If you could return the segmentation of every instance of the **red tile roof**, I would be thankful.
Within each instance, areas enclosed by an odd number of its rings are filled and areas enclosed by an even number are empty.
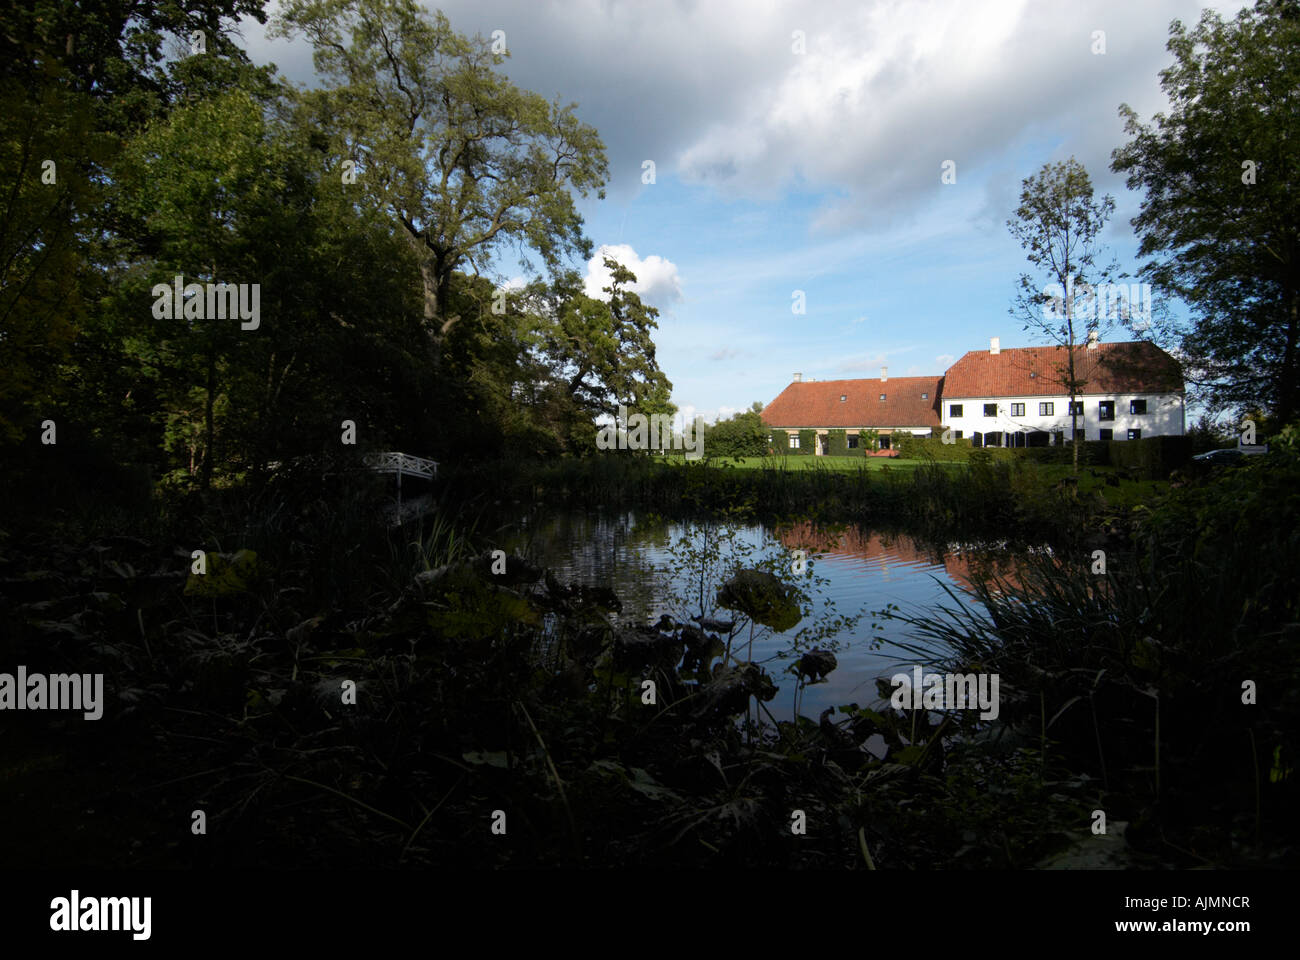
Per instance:
[[[1066,348],[1058,346],[1004,349],[996,356],[985,350],[968,352],[948,369],[944,377],[943,399],[1015,396],[1066,396],[1065,378]],[[1183,380],[1178,362],[1154,344],[1139,342],[1100,343],[1093,350],[1081,345],[1075,348],[1076,379],[1086,381],[1077,395],[1143,393],[1179,393],[1183,391]]]
[[[884,381],[877,379],[856,379],[790,383],[762,412],[762,418],[769,426],[790,428],[935,427],[940,426],[939,403],[942,377],[891,377]],[[882,393],[886,395],[885,402],[878,399]]]

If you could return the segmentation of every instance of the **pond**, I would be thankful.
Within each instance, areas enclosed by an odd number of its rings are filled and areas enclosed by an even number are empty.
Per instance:
[[[776,719],[790,719],[794,713],[796,681],[786,670],[795,658],[788,656],[795,634],[820,622],[831,627],[814,645],[835,649],[839,667],[824,681],[806,686],[798,712],[815,720],[826,708],[855,702],[864,706],[880,702],[875,679],[909,671],[919,658],[897,644],[922,641],[907,624],[871,616],[890,604],[914,614],[954,603],[944,587],[965,598],[977,569],[990,569],[1015,582],[1015,560],[1003,544],[924,545],[905,535],[848,526],[819,526],[806,522],[774,531],[756,524],[722,525],[668,521],[630,511],[535,512],[505,525],[494,539],[503,546],[551,569],[559,580],[611,588],[623,602],[622,621],[654,622],[664,613],[684,622],[704,607],[705,614],[731,620],[732,614],[714,607],[718,585],[732,573],[732,558],[779,557],[786,572],[782,578],[799,585],[812,599],[814,613],[789,630],[755,638],[751,658],[763,663],[781,690],[767,706]],[[733,652],[747,653],[748,633],[740,633],[733,642]],[[805,551],[806,573],[796,576],[797,550]],[[831,623],[835,617],[859,618],[853,626]]]

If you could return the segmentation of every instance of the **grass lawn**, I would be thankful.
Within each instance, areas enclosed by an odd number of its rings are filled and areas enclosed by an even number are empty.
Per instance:
[[[821,470],[840,472],[866,471],[877,472],[887,467],[891,472],[904,473],[912,471],[928,461],[916,459],[873,457],[795,456],[776,457],[716,458],[709,462],[717,469],[774,470],[800,471]],[[1110,466],[1081,466],[1078,472],[1078,492],[1085,497],[1098,492],[1112,507],[1130,507],[1151,501],[1168,490],[1168,481],[1132,480],[1117,476],[1117,468]],[[1067,477],[1075,475],[1070,464],[1043,464],[1026,461],[1013,461],[1020,470],[1033,471],[1044,486],[1053,485]],[[966,464],[961,461],[939,461],[939,466],[954,470],[961,470]],[[686,462],[682,457],[667,457],[662,461],[671,465],[680,465]],[[1119,480],[1118,486],[1108,483],[1108,478]]]
[[[768,457],[718,458],[712,460],[713,465],[720,468],[805,470],[825,469],[839,471],[869,470],[876,471],[887,465],[892,469],[911,470],[921,465],[926,461],[913,459],[870,457],[796,456]],[[683,457],[664,458],[669,463],[683,463]],[[960,465],[954,462],[952,466]]]

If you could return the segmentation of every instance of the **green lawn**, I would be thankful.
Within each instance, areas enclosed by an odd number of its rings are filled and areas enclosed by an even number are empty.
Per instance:
[[[928,461],[915,459],[872,457],[796,456],[777,457],[715,458],[709,462],[715,469],[778,470],[800,471],[823,470],[840,472],[865,470],[876,472],[885,468],[902,473],[914,470]],[[1148,502],[1168,489],[1168,481],[1138,481],[1116,477],[1117,468],[1109,466],[1080,466],[1078,473],[1078,492],[1085,496],[1098,492],[1112,507],[1129,507]],[[1021,470],[1032,471],[1042,485],[1054,485],[1064,478],[1075,475],[1070,464],[1042,464],[1025,461],[1013,461]],[[961,461],[938,461],[939,466],[955,470],[961,470],[966,464]],[[688,462],[680,457],[667,457],[662,461],[673,466]],[[1107,483],[1108,478],[1119,479],[1118,486]]]
[[[752,469],[775,469],[798,470],[823,469],[841,471],[866,470],[878,470],[887,465],[892,469],[910,470],[922,465],[925,461],[913,459],[873,457],[796,456],[770,457],[716,458],[712,462],[713,466]],[[683,459],[679,457],[664,458],[669,463],[683,463]]]

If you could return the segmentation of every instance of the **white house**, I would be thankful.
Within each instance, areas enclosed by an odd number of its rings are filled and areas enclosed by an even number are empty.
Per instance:
[[[1071,428],[1066,347],[1056,346],[1000,349],[998,338],[993,338],[988,351],[970,351],[949,368],[942,381],[940,418],[944,429],[952,429],[955,438],[968,438],[981,446],[1036,446],[1065,442]],[[1094,337],[1074,349],[1077,411],[1077,437],[1088,440],[1122,440],[1161,435],[1179,435],[1185,432],[1185,400],[1180,368],[1175,360],[1150,342],[1101,343]]]
[[[813,453],[822,454],[830,430],[845,429],[850,448],[858,448],[858,427],[876,430],[882,448],[889,448],[896,434],[939,435],[951,428],[954,439],[968,438],[978,446],[1043,446],[1066,442],[1071,426],[1066,347],[1055,346],[1000,349],[998,338],[992,338],[988,351],[968,351],[941,377],[907,377],[890,379],[884,369],[880,379],[804,381],[800,374],[761,414],[773,433],[773,446],[781,452],[798,447],[800,429],[815,429],[819,444]],[[1078,438],[1089,440],[1123,440],[1185,433],[1185,398],[1181,371],[1176,360],[1150,342],[1101,343],[1093,335],[1086,344],[1074,347]]]

